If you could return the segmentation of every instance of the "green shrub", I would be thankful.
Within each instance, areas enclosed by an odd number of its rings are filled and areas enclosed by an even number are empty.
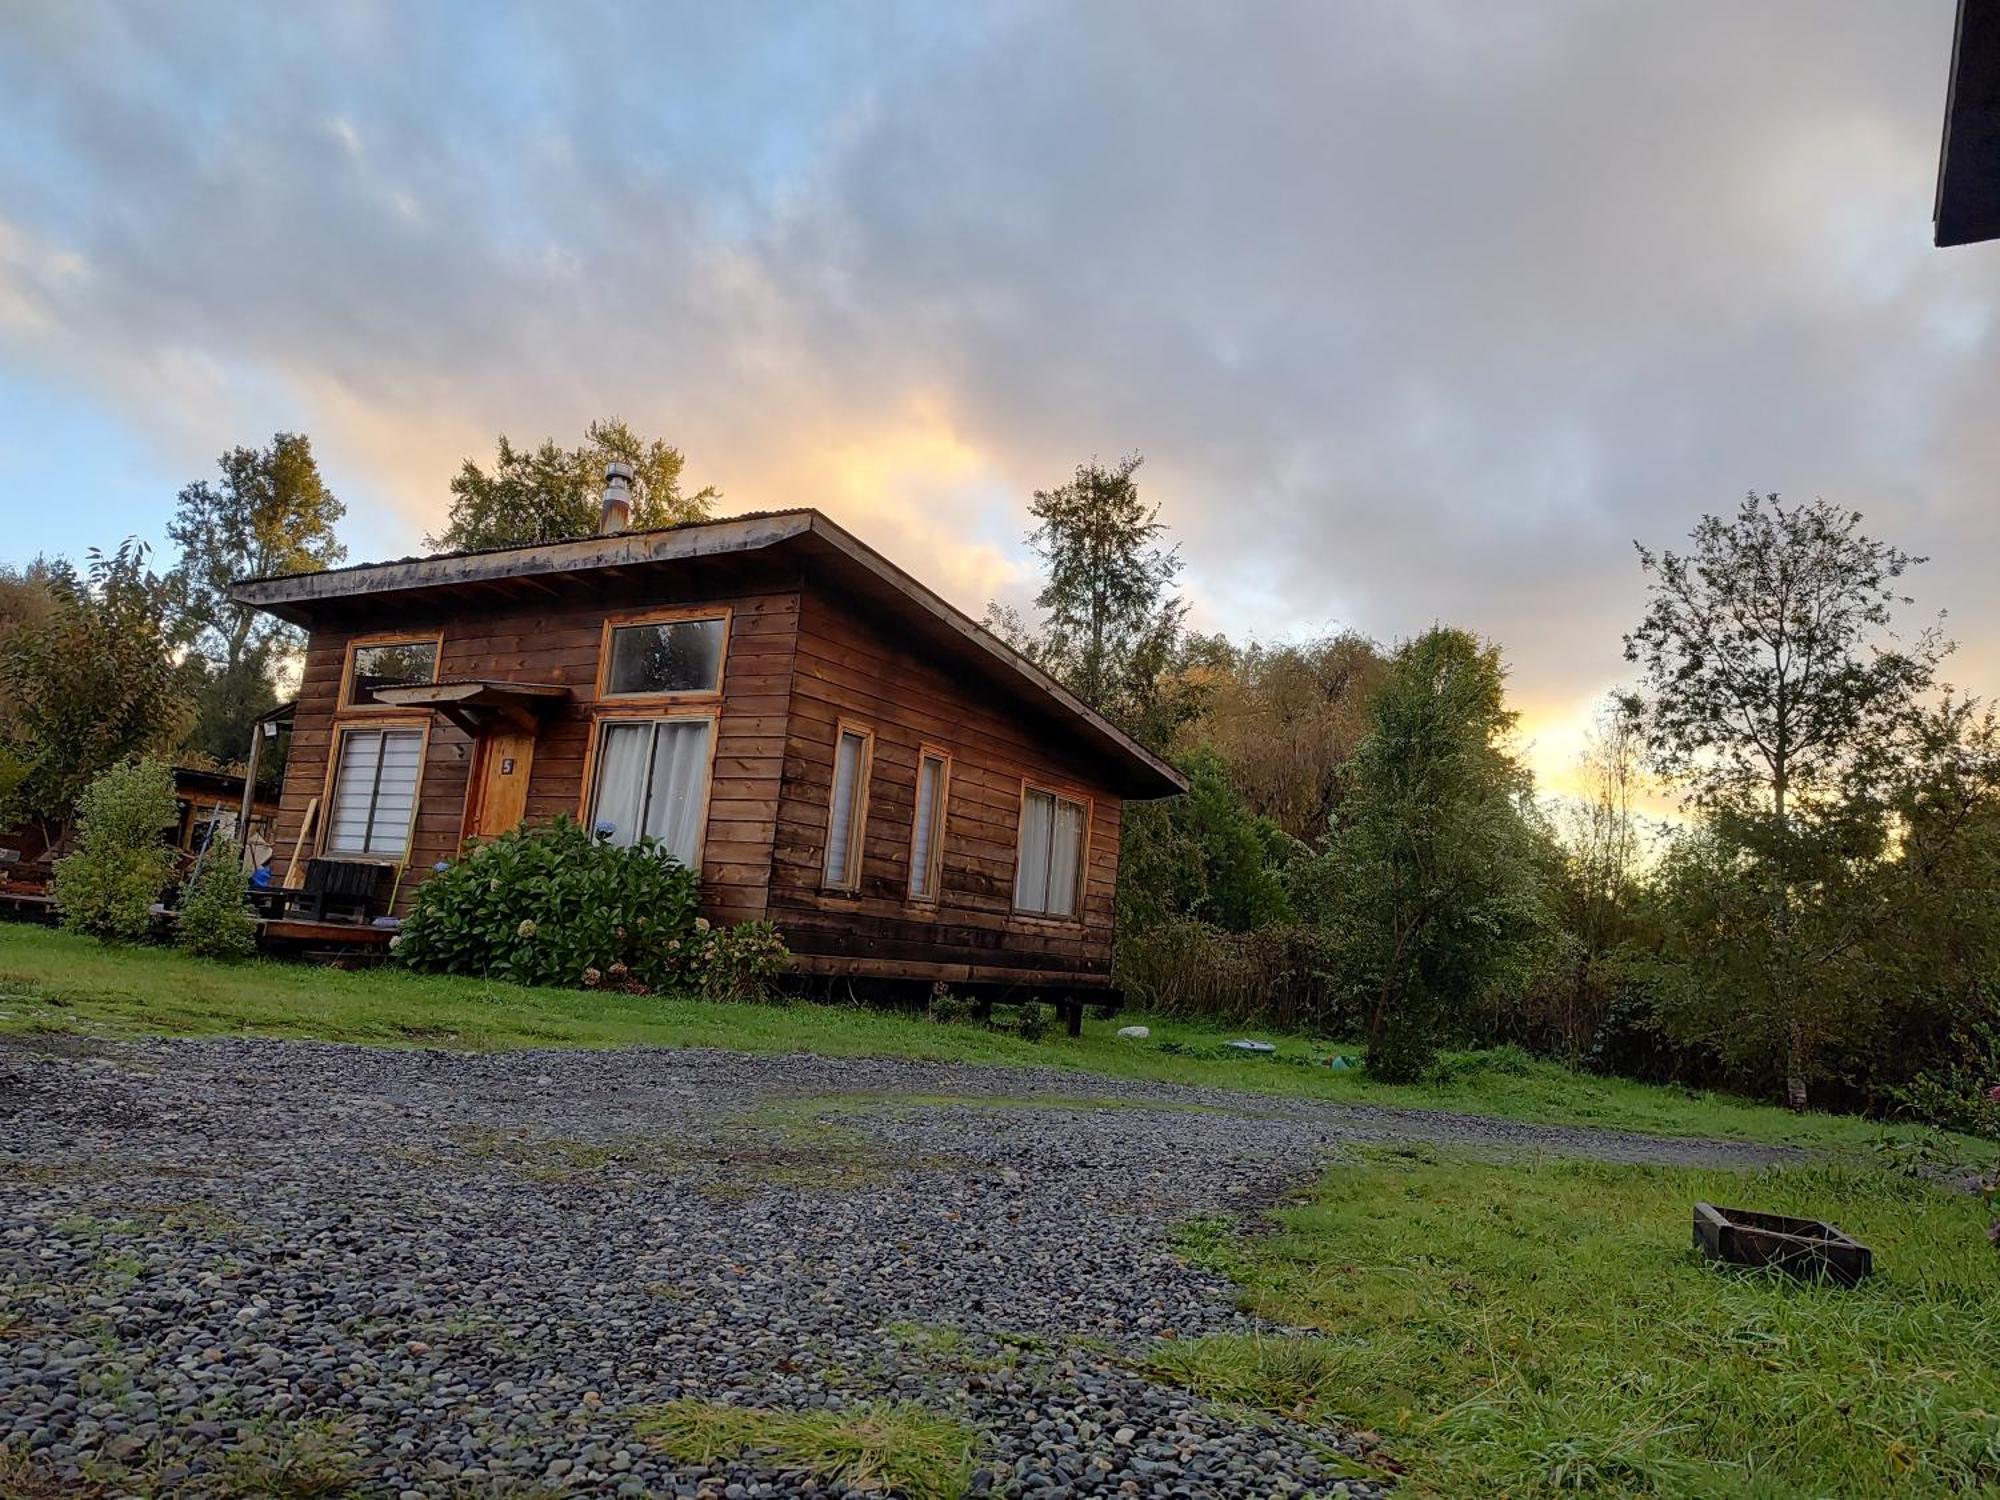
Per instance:
[[[970,1024],[979,1019],[979,1006],[973,1000],[956,995],[944,981],[938,981],[933,985],[926,1008],[926,1018],[940,1024]]]
[[[1247,932],[1232,932],[1196,921],[1174,921],[1146,930],[1119,933],[1116,963],[1118,978],[1135,1007],[1156,1014],[1199,1019],[1230,1027],[1264,1027],[1322,1035],[1355,1035],[1365,1027],[1364,1012],[1349,990],[1328,977],[1336,968],[1331,941],[1321,930],[1305,924],[1278,925]]]
[[[197,871],[182,886],[175,932],[175,947],[198,956],[220,959],[243,958],[255,951],[256,920],[248,904],[240,848],[233,840],[218,839],[208,848]]]
[[[1055,1016],[1053,1007],[1038,1001],[1030,1001],[1019,1005],[1015,1021],[1015,1030],[1020,1037],[1029,1042],[1041,1042],[1053,1028]]]
[[[707,1000],[747,1003],[765,1002],[774,997],[774,979],[790,965],[790,955],[770,922],[747,923],[712,929],[704,919],[696,918],[694,936],[684,942],[685,976],[691,989]]]
[[[77,850],[56,863],[53,893],[63,928],[107,940],[138,941],[146,936],[151,922],[150,910],[173,877],[174,855],[161,836],[175,822],[175,804],[170,769],[164,761],[148,759],[113,767],[91,783],[78,803],[79,827]]]
[[[648,840],[627,849],[594,837],[569,818],[551,824],[519,828],[477,845],[461,861],[434,874],[419,887],[414,908],[392,946],[399,960],[418,970],[474,974],[534,985],[584,986],[609,978],[617,987],[653,989],[676,982],[687,969],[687,946],[696,933],[697,877]]]
[[[1955,1034],[1950,1051],[1932,1066],[1916,1074],[1905,1086],[1887,1090],[1899,1112],[1920,1122],[2000,1141],[2000,1096],[1996,1096],[1996,1085],[2000,1085],[2000,1027],[1976,1021]]]

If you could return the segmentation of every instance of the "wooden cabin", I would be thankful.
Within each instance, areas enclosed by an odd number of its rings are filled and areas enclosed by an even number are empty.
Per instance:
[[[308,629],[309,639],[275,839],[279,852],[379,865],[399,910],[437,863],[456,859],[469,840],[566,813],[621,844],[649,834],[699,873],[703,910],[715,922],[772,921],[804,974],[1086,994],[1108,992],[1123,804],[1183,791],[1181,776],[991,634],[820,513],[803,508],[648,531],[617,531],[569,541],[242,581],[233,596]]]

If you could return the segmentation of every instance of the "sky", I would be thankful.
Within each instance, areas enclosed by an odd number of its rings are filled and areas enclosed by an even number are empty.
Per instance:
[[[1560,790],[1597,701],[1630,677],[1620,647],[1644,600],[1633,542],[1666,547],[1753,488],[1860,509],[1868,531],[1933,560],[1914,575],[1911,629],[1942,608],[1960,647],[1948,674],[1974,694],[1999,694],[2000,244],[1933,250],[1929,222],[1951,34],[1951,0],[1507,0],[830,4],[0,4],[0,563],[163,535],[175,493],[230,447],[304,430],[347,511],[353,560],[409,555],[441,522],[459,462],[491,455],[496,435],[576,443],[591,417],[613,414],[685,451],[687,481],[720,487],[725,511],[814,504],[973,613],[1033,594],[1025,505],[1088,457],[1143,453],[1142,485],[1179,542],[1196,625],[1266,642],[1355,628],[1387,643],[1445,621],[1502,646],[1531,764]]]

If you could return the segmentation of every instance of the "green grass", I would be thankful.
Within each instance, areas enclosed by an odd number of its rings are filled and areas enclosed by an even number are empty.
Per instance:
[[[1332,1419],[1373,1432],[1416,1494],[1544,1496],[1567,1491],[1708,1496],[1957,1495],[2000,1491],[2000,1266],[1977,1198],[1873,1168],[1829,1165],[1752,1174],[1617,1166],[1569,1161],[1495,1162],[1390,1152],[1331,1172],[1308,1204],[1281,1211],[1276,1235],[1246,1239],[1215,1224],[1193,1226],[1189,1252],[1239,1279],[1249,1311],[1313,1337],[1235,1336],[1159,1344],[1152,1370],[1215,1399]],[[1851,1292],[1707,1266],[1690,1248],[1691,1204],[1698,1199],[1832,1220],[1875,1250],[1877,1275]]]
[[[753,1453],[786,1470],[826,1482],[843,1481],[852,1492],[891,1490],[915,1500],[953,1500],[964,1493],[971,1476],[977,1436],[964,1424],[911,1403],[872,1402],[836,1411],[785,1412],[683,1400],[650,1410],[635,1425],[635,1430],[672,1458],[702,1464]]]
[[[1235,1055],[1224,1045],[1234,1033],[1149,1017],[1088,1022],[1080,1040],[1057,1035],[1039,1044],[979,1027],[934,1024],[918,1017],[853,1007],[731,1005],[668,997],[533,988],[387,969],[353,972],[264,960],[225,966],[154,948],[120,948],[42,928],[0,922],[0,1033],[259,1035],[389,1045],[492,1049],[525,1047],[714,1046],[757,1052],[807,1051],[830,1056],[875,1056],[988,1065],[1048,1066],[1109,1076],[1227,1087],[1272,1095],[1496,1115],[1536,1123],[1594,1125],[1656,1134],[1724,1137],[1816,1147],[1863,1148],[1883,1135],[1880,1125],[1848,1116],[1796,1115],[1741,1099],[1579,1074],[1507,1051],[1459,1056],[1448,1081],[1397,1087],[1319,1065],[1337,1048],[1292,1037],[1270,1037],[1280,1049],[1272,1058]],[[1153,1028],[1145,1043],[1118,1039],[1116,1027],[1137,1019]],[[1993,1148],[1959,1141],[1955,1150],[1989,1159]]]

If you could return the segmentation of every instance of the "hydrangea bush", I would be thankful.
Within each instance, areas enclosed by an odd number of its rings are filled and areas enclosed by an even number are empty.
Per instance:
[[[479,975],[526,984],[592,988],[634,993],[681,988],[712,999],[757,1000],[770,998],[772,980],[790,961],[782,943],[766,922],[718,930],[697,914],[697,877],[648,840],[623,848],[563,817],[550,824],[519,828],[474,846],[466,858],[435,873],[418,890],[415,907],[392,946],[398,959],[414,969]]]

